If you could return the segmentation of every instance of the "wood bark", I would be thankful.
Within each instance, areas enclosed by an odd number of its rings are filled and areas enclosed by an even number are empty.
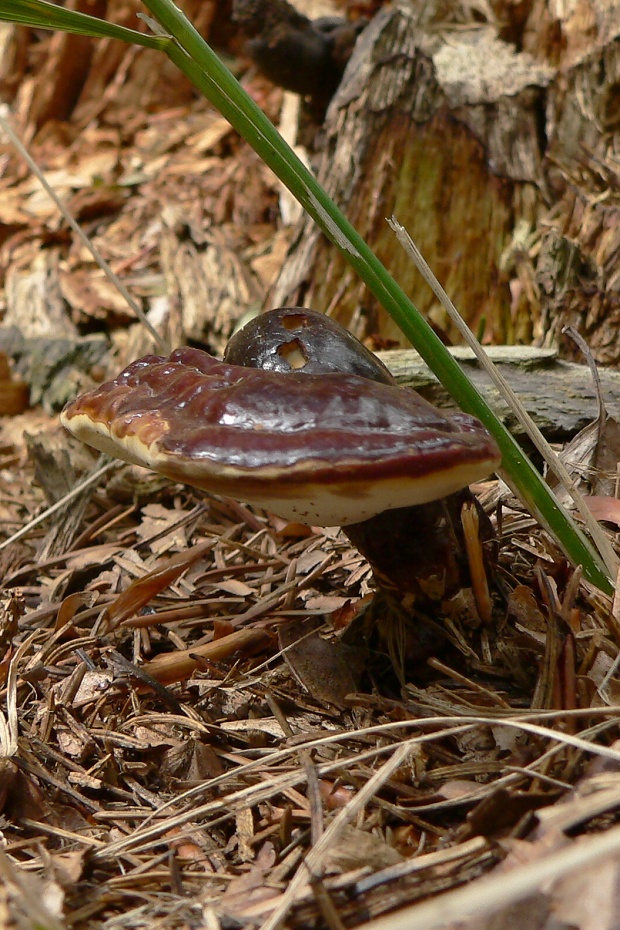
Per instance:
[[[318,178],[418,306],[442,330],[454,338],[453,329],[408,258],[401,251],[384,219],[393,214],[408,229],[472,326],[477,329],[483,318],[492,341],[504,342],[512,338],[510,276],[502,269],[519,223],[534,224],[542,210],[540,128],[545,89],[553,71],[499,40],[491,28],[436,31],[444,10],[419,10],[404,3],[381,11],[359,39],[341,85],[327,113],[326,142],[318,170]],[[377,305],[332,245],[306,221],[299,229],[298,245],[284,268],[272,297],[275,304],[299,300],[333,315],[361,336],[377,332],[383,337],[401,339],[395,326],[379,313]]]
[[[562,337],[561,329],[568,323],[581,332],[599,363],[616,364],[620,361],[620,208],[620,163],[617,158],[620,144],[620,8],[615,0],[583,0],[563,7],[535,0],[524,29],[523,44],[535,55],[555,62],[556,75],[548,90],[546,130],[547,140],[545,164],[551,196],[549,210],[541,225],[539,253],[535,269],[541,309],[541,333],[547,343],[559,342],[563,357],[578,358],[575,343]]]
[[[184,104],[194,99],[195,91],[189,81],[159,51],[145,50],[110,39],[95,39],[63,32],[47,33],[0,23],[0,100],[12,103],[13,117],[30,135],[44,127],[46,123],[71,121],[74,127],[84,127],[105,113],[108,124],[125,126],[137,111]],[[133,29],[141,29],[140,21],[135,17],[141,6],[133,0],[64,0],[65,7]],[[184,0],[181,7],[197,28],[206,34],[216,12],[216,4],[208,0]]]

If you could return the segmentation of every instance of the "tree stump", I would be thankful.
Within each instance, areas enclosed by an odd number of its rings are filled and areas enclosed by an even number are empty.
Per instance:
[[[489,26],[455,30],[455,24],[440,25],[444,11],[426,4],[422,10],[402,4],[381,11],[359,39],[343,81],[327,112],[325,145],[318,170],[318,178],[418,306],[450,339],[457,335],[412,264],[401,250],[384,219],[393,214],[408,229],[472,327],[477,329],[485,319],[488,336],[498,343],[512,339],[510,278],[503,265],[520,224],[534,225],[543,210],[540,129],[545,89],[554,72],[501,41]],[[403,339],[332,245],[306,221],[300,226],[297,247],[284,267],[273,296],[273,304],[302,301],[332,315],[362,338],[371,332],[397,341]]]
[[[584,336],[598,362],[616,365],[620,360],[620,199],[618,195],[620,180],[620,19],[617,6],[607,0],[588,0],[562,9],[563,17],[554,19],[546,3],[535,3],[529,20],[547,25],[537,34],[533,29],[525,30],[524,39],[535,54],[539,51],[557,62],[557,74],[548,91],[546,168],[552,204],[543,222],[536,277],[541,303],[541,333],[548,345],[558,340],[563,357],[579,359],[579,352],[572,340],[561,337],[562,328],[569,323]]]
[[[318,178],[416,304],[448,341],[461,341],[428,288],[399,247],[384,220],[392,214],[407,228],[470,326],[489,342],[554,343],[563,324],[570,322],[586,336],[600,361],[620,358],[620,310],[617,262],[620,232],[615,192],[620,165],[610,153],[618,149],[620,67],[618,38],[620,23],[606,0],[585,0],[555,14],[548,0],[497,5],[497,21],[489,9],[486,23],[462,22],[463,8],[435,1],[420,8],[404,3],[380,12],[359,39],[341,85],[327,112],[324,145],[317,168]],[[302,303],[333,315],[361,338],[373,335],[402,344],[403,337],[331,244],[305,218],[270,299],[270,305]],[[575,357],[572,345],[565,354]]]

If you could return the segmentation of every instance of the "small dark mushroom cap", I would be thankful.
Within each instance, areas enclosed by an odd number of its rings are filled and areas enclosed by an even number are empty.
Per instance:
[[[231,364],[286,373],[303,370],[304,374],[347,373],[393,385],[397,384],[387,367],[355,337],[334,320],[321,313],[300,307],[286,307],[268,311],[257,316],[231,337],[225,349],[224,360]]]
[[[181,348],[165,359],[151,355],[133,363],[120,376],[69,404],[61,415],[62,424],[80,440],[102,451],[202,489],[259,504],[284,517],[322,525],[345,525],[365,520],[381,512],[438,499],[487,475],[497,467],[500,457],[495,442],[477,420],[464,414],[446,415],[411,391],[346,374],[281,373],[241,367],[221,362],[196,349]]]

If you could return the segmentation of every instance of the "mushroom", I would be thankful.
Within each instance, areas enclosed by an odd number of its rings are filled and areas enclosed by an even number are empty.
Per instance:
[[[392,509],[425,503],[449,495],[496,469],[500,457],[495,442],[479,422],[466,414],[444,414],[412,391],[347,373],[310,374],[251,368],[219,361],[201,350],[180,347],[167,359],[150,355],[129,365],[117,378],[74,400],[61,413],[61,422],[75,436],[95,448],[193,486],[264,506],[283,517],[321,525],[354,525]]]
[[[337,373],[355,375],[394,386],[398,383],[384,364],[343,326],[321,313],[303,308],[294,307],[272,310],[257,316],[231,337],[225,350],[224,361],[236,365],[286,373],[301,371],[305,374],[318,374]]]
[[[282,308],[257,317],[230,340],[223,363],[197,349],[181,348],[165,359],[151,355],[132,364],[114,380],[68,404],[60,417],[65,427],[80,439],[98,449],[196,487],[259,504],[284,517],[321,525],[340,525],[370,563],[379,585],[415,595],[417,600],[441,600],[468,583],[459,511],[465,501],[475,501],[466,485],[491,473],[500,461],[496,444],[480,423],[469,415],[442,413],[411,390],[399,388],[387,368],[352,335],[328,317],[302,308]]]
[[[343,525],[345,534],[370,563],[377,582],[383,587],[415,595],[417,602],[443,600],[469,584],[469,569],[465,551],[461,515],[462,506],[467,503],[477,508],[482,539],[490,539],[493,534],[488,518],[467,486],[456,487],[438,481],[436,498],[424,500],[420,498],[405,506],[404,500],[362,521]],[[323,314],[303,308],[295,307],[273,310],[256,317],[231,338],[225,352],[225,362],[290,374],[294,371],[310,375],[333,373],[352,374],[395,386],[396,382],[385,365],[342,326]],[[476,422],[460,413],[449,417],[456,424]],[[403,394],[419,402],[421,398],[409,389],[396,388]],[[493,443],[494,464],[487,468],[487,475],[499,463],[499,455]]]
[[[352,21],[340,16],[324,16],[311,20],[286,0],[232,0],[232,20],[239,25],[247,40],[246,51],[263,74],[279,86],[309,98],[311,115],[314,121],[322,121],[328,105],[340,82],[358,36],[368,23],[368,19],[362,18]]]

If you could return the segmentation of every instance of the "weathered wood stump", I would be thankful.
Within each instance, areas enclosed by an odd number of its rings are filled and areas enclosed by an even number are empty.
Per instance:
[[[423,11],[403,4],[381,11],[359,39],[341,85],[328,110],[325,146],[317,173],[321,182],[419,307],[441,329],[454,338],[453,329],[409,259],[403,254],[384,218],[393,214],[407,228],[473,328],[485,320],[487,333],[496,343],[512,340],[510,275],[502,269],[520,224],[534,225],[543,209],[540,132],[545,90],[554,72],[499,40],[491,28],[437,30],[441,13],[425,5]],[[306,220],[299,229],[298,244],[284,267],[271,303],[303,302],[331,314],[361,337],[377,331],[382,337],[403,339],[334,248]]]
[[[564,324],[570,323],[586,337],[599,361],[610,363],[620,360],[620,203],[618,199],[620,128],[620,21],[609,0],[589,0],[560,8],[546,0],[495,5],[497,21],[462,23],[463,11],[437,1],[420,9],[406,3],[382,11],[363,34],[327,115],[324,149],[317,169],[320,180],[421,310],[451,340],[459,339],[420,276],[400,250],[384,220],[392,214],[408,229],[473,330],[483,329],[488,342],[557,342]],[[372,334],[402,342],[401,335],[330,243],[306,220],[299,225],[295,244],[269,299],[271,305],[300,301],[334,316],[361,337]],[[562,342],[561,352],[575,358],[574,345]]]

